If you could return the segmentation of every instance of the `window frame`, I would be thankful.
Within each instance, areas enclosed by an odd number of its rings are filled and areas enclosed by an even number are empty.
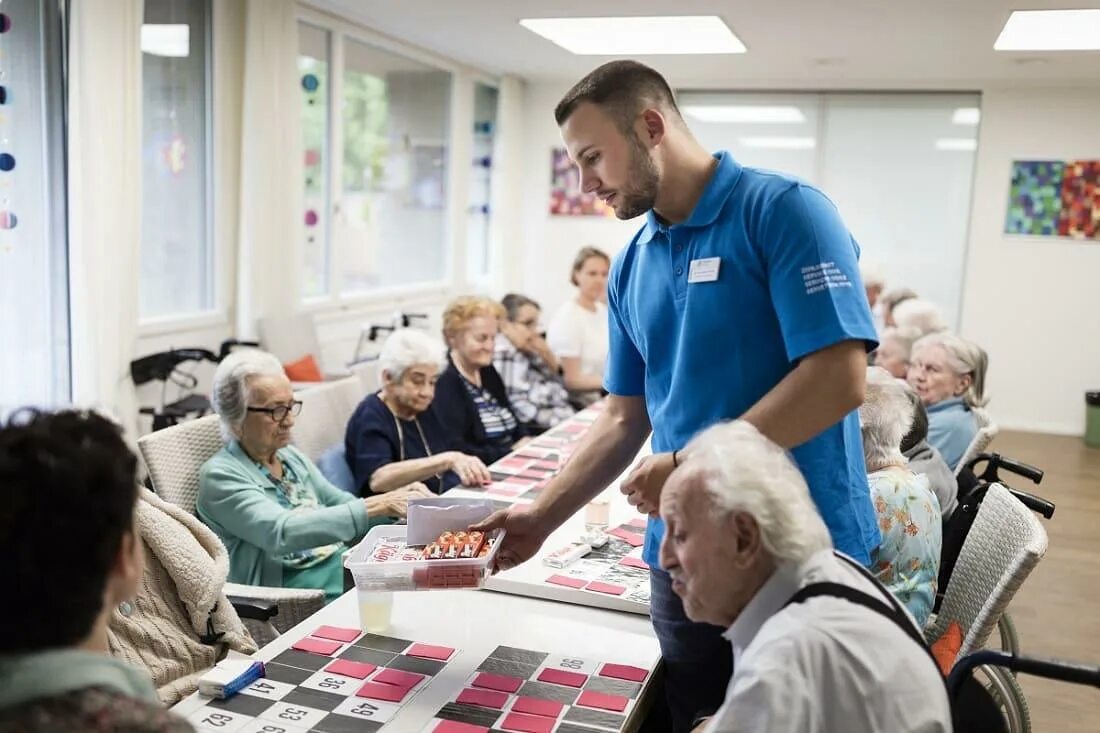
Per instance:
[[[138,301],[138,338],[213,326],[229,324],[227,279],[224,275],[230,249],[219,235],[218,189],[215,150],[218,145],[218,118],[216,114],[217,83],[214,22],[216,10],[214,0],[198,0],[205,4],[205,20],[203,35],[205,47],[204,60],[204,143],[203,160],[205,167],[204,185],[206,214],[204,225],[206,242],[204,262],[210,306],[201,309],[147,317],[141,313],[140,295]]]
[[[330,98],[339,104],[342,100],[345,38],[450,73],[450,93],[447,137],[447,194],[444,209],[444,267],[442,278],[403,285],[387,286],[354,293],[341,293],[341,263],[330,238],[328,244],[329,292],[326,296],[304,297],[299,293],[299,310],[320,315],[332,311],[360,310],[397,300],[412,299],[460,290],[466,287],[466,208],[468,204],[468,160],[473,141],[467,122],[472,123],[473,85],[475,81],[500,89],[499,78],[333,15],[299,4],[296,21],[331,32],[330,63]],[[338,214],[343,201],[343,118],[338,107],[334,112],[330,107],[328,149],[331,159],[329,164],[330,208],[325,215],[332,217]]]

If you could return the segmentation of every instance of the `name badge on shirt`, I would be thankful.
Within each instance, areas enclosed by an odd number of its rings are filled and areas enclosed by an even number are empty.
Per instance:
[[[720,261],[721,257],[712,257],[710,258],[697,259],[691,261],[689,270],[688,283],[693,283],[712,282],[717,281],[719,275]]]

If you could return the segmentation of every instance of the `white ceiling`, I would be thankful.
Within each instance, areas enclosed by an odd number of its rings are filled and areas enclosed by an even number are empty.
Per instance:
[[[1099,8],[1097,0],[955,0],[676,0],[610,0],[597,4],[585,0],[308,0],[311,4],[417,46],[492,73],[512,73],[529,80],[574,81],[607,57],[575,56],[517,25],[523,17],[715,14],[721,16],[748,47],[747,55],[640,57],[663,72],[676,88],[781,88],[952,89],[1055,84],[1100,86],[1100,52],[994,53],[992,45],[1012,9]]]

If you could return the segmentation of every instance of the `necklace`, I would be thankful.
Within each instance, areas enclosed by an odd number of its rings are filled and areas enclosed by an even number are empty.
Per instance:
[[[391,407],[383,399],[382,402],[390,412],[393,419],[397,433],[399,446],[399,461],[406,461],[405,439],[404,432],[401,421]],[[416,429],[426,453],[426,457],[432,457],[433,453],[427,440],[418,418],[414,415],[412,421]],[[439,482],[439,488],[442,489],[442,474],[438,473],[433,475]]]

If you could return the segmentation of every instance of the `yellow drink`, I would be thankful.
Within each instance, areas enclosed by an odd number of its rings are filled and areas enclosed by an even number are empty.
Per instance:
[[[358,595],[360,625],[363,630],[372,633],[380,633],[385,631],[390,627],[392,607],[392,592],[374,591],[365,591],[359,590]]]

